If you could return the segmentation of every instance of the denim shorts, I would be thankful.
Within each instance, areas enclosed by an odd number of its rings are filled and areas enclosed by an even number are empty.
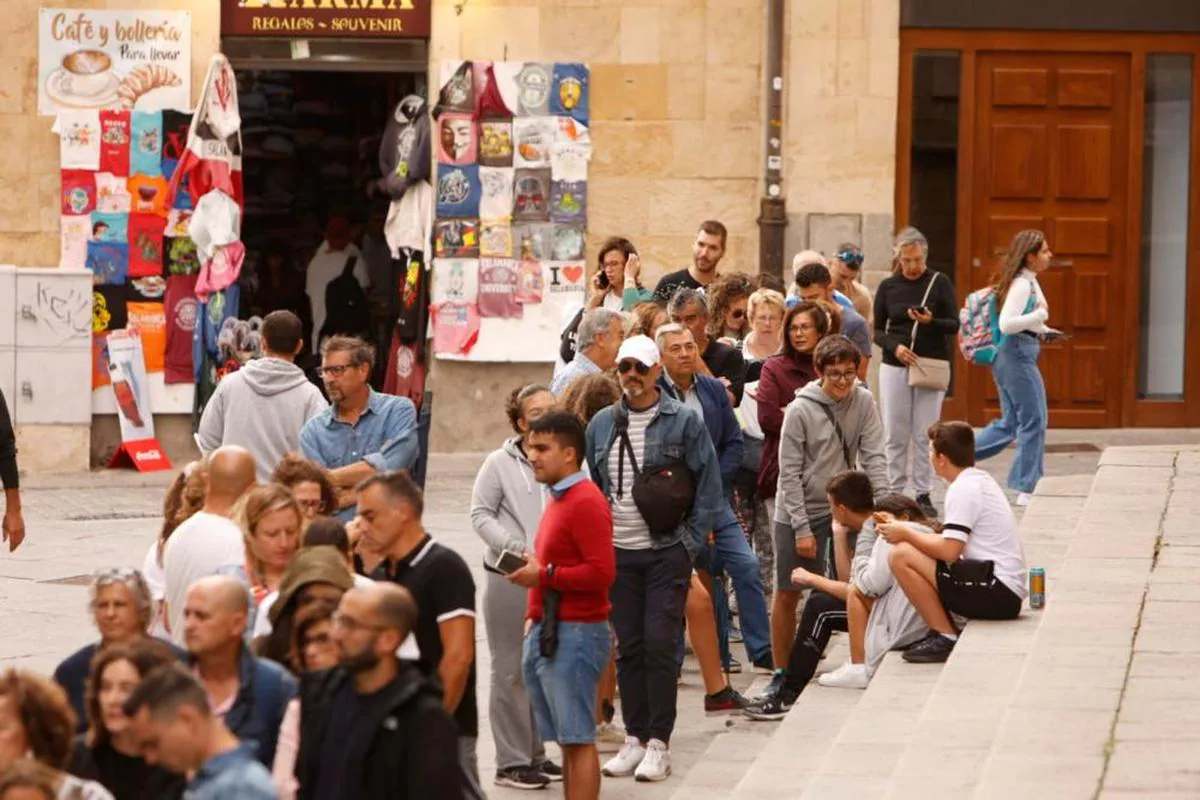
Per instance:
[[[558,649],[553,659],[541,657],[539,650],[540,623],[535,624],[525,638],[523,654],[523,670],[526,687],[539,733],[543,741],[553,741],[563,745],[580,745],[594,743],[596,722],[595,715],[598,682],[607,664],[611,645],[610,628],[608,622],[586,623],[560,622],[558,626]]]

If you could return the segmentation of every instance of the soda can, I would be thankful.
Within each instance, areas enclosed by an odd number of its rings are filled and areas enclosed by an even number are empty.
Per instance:
[[[1044,568],[1036,567],[1029,570],[1029,604],[1031,609],[1041,609],[1045,607],[1046,600],[1045,589],[1045,572]]]

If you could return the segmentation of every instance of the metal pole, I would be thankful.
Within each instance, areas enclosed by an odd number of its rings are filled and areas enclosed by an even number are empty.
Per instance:
[[[764,130],[764,193],[760,200],[760,214],[757,220],[760,233],[760,270],[782,276],[784,261],[784,237],[787,224],[787,214],[782,179],[783,109],[783,54],[785,30],[785,0],[767,0],[767,32],[765,75],[766,116]]]

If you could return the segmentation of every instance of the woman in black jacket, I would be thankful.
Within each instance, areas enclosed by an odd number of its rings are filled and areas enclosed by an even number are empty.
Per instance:
[[[932,470],[928,460],[927,428],[939,419],[946,386],[919,388],[911,384],[910,377],[930,377],[939,368],[947,378],[951,356],[949,337],[958,330],[958,308],[952,283],[947,276],[927,268],[928,244],[924,234],[911,226],[898,233],[895,244],[896,266],[893,274],[881,282],[876,293],[874,305],[874,341],[881,348],[883,363],[880,370],[880,398],[886,437],[885,447],[890,491],[903,494],[911,477],[913,495],[927,517],[936,518],[936,510],[931,503]],[[912,449],[912,467],[909,473],[908,458],[911,443]]]

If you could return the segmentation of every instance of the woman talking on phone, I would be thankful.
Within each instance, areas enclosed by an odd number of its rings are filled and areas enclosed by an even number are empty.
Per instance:
[[[602,307],[619,312],[631,310],[635,306],[652,298],[653,291],[642,287],[640,283],[641,262],[634,246],[627,238],[613,237],[604,242],[599,252],[599,269],[591,281],[587,308]]]
[[[1064,338],[1062,333],[1047,326],[1049,307],[1037,277],[1047,269],[1053,256],[1043,232],[1025,229],[1013,238],[994,291],[1001,341],[996,358],[991,367],[1001,402],[1001,417],[993,421],[976,435],[976,460],[987,459],[999,453],[1016,439],[1017,453],[1008,476],[1008,487],[1018,493],[1016,505],[1026,506],[1044,471],[1044,454],[1047,413],[1046,393],[1038,362],[1042,342]]]
[[[958,330],[958,309],[952,284],[946,276],[927,267],[928,240],[917,228],[907,227],[897,235],[895,243],[895,268],[893,274],[881,282],[875,295],[874,316],[875,343],[883,350],[879,381],[883,423],[885,427],[888,482],[892,492],[903,494],[910,480],[908,461],[911,443],[912,456],[911,483],[914,498],[927,516],[936,519],[937,513],[930,499],[933,472],[928,459],[928,427],[938,420],[950,375],[950,336]]]

